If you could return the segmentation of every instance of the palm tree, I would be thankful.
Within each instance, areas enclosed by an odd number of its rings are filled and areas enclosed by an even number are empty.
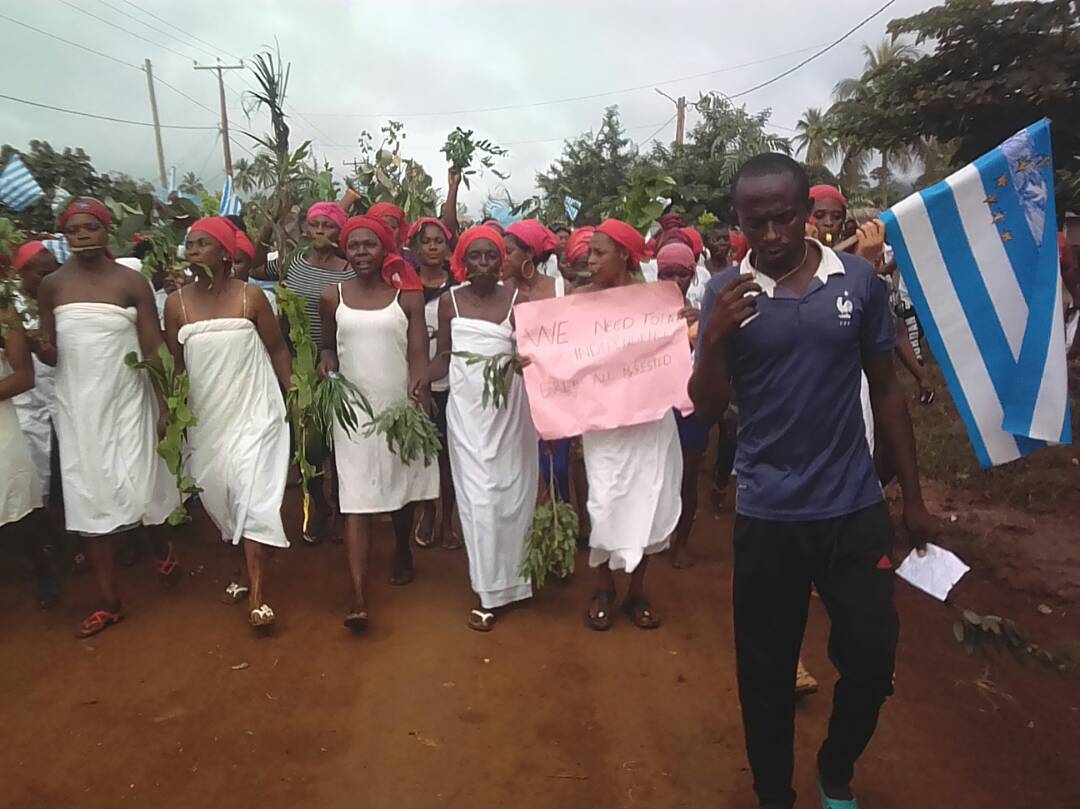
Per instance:
[[[806,164],[817,165],[824,165],[837,155],[837,149],[827,113],[823,113],[820,108],[808,108],[796,125],[797,133],[792,140],[797,152],[805,152],[804,156]]]
[[[202,182],[194,172],[189,172],[184,175],[179,184],[178,189],[181,193],[192,195],[201,195],[205,193],[205,189]]]
[[[857,108],[866,104],[880,75],[919,58],[919,50],[912,45],[895,39],[884,39],[874,47],[864,43],[862,50],[865,60],[864,70],[860,78],[848,78],[840,80],[833,88],[834,107],[841,105]],[[891,171],[890,164],[905,172],[919,161],[921,150],[917,147],[879,149],[881,160],[880,169],[877,173],[882,208],[888,207],[888,181]],[[842,157],[841,180],[847,175],[850,180],[854,174],[862,174],[874,144],[845,142],[837,145]]]

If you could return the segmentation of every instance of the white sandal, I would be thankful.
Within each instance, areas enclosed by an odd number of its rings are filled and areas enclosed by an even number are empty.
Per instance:
[[[478,609],[474,609],[470,612],[467,624],[470,629],[481,632],[489,632],[494,628],[496,617],[494,613]]]
[[[273,611],[268,605],[264,604],[256,609],[251,611],[249,618],[250,622],[253,627],[266,627],[274,624],[275,616]]]
[[[240,584],[236,582],[231,582],[225,589],[222,597],[222,601],[227,604],[237,604],[244,600],[248,595],[250,591],[249,587]]]

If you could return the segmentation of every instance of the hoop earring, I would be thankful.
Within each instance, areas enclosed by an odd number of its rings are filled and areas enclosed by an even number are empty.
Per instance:
[[[525,280],[530,280],[535,276],[537,272],[535,264],[532,259],[528,259],[522,266],[522,278]],[[525,268],[526,264],[532,267],[532,272],[526,275]]]

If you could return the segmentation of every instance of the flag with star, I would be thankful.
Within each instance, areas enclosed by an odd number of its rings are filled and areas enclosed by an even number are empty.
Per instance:
[[[938,184],[912,195],[882,215],[890,245],[917,312],[981,464],[990,466],[1008,462],[1047,445],[1072,442],[1067,391],[1066,347],[1056,232],[1050,122],[1045,119],[1030,126]]]

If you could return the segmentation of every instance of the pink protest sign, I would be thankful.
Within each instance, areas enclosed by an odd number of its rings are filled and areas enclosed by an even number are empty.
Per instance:
[[[686,390],[692,368],[687,323],[678,315],[685,303],[674,282],[631,285],[599,292],[518,304],[514,309],[518,352],[532,361],[523,371],[534,424],[541,437],[548,440],[657,420],[674,407],[686,413],[693,410]]]

